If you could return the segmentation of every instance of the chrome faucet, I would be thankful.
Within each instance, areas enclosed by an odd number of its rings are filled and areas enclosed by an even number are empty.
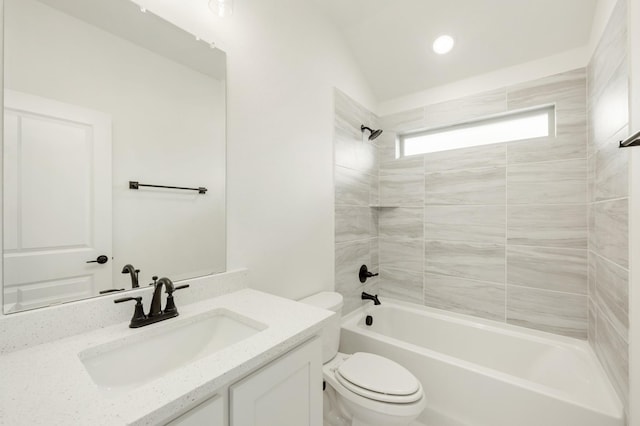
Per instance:
[[[129,273],[131,278],[132,288],[138,288],[139,286],[138,276],[140,271],[139,269],[135,269],[132,264],[128,264],[124,266],[122,270],[122,274],[126,274]]]
[[[374,305],[380,305],[381,303],[378,298],[378,295],[372,295],[365,292],[362,292],[361,297],[362,300],[372,300],[374,303]]]
[[[173,292],[177,290],[189,287],[189,284],[176,287],[170,279],[165,277],[158,280],[157,275],[153,277],[154,282],[150,285],[154,285],[154,290],[149,313],[145,316],[142,301],[142,297],[128,297],[114,300],[114,303],[120,303],[133,300],[136,301],[135,311],[130,323],[130,328],[136,328],[141,327],[171,318],[178,316],[179,314],[173,299]],[[161,296],[163,287],[165,288],[167,295],[166,305],[164,311],[162,309],[162,303]]]

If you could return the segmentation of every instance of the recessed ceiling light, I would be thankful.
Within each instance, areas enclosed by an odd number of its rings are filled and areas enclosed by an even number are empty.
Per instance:
[[[445,54],[451,51],[455,43],[454,39],[448,35],[442,35],[435,39],[433,43],[433,49],[435,53],[440,54]]]

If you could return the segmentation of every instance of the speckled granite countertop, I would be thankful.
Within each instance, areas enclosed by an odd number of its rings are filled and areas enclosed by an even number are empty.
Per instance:
[[[62,424],[67,425],[161,425],[180,413],[211,396],[220,388],[234,382],[258,367],[291,349],[316,334],[332,314],[326,311],[254,290],[246,289],[189,305],[179,306],[180,317],[138,329],[128,329],[128,322],[111,326],[0,356],[0,424],[9,426]],[[264,324],[267,328],[248,338],[172,371],[157,379],[121,394],[108,395],[95,384],[79,358],[81,352],[125,337],[130,338],[169,325],[174,321],[185,321],[215,309],[226,309]],[[163,357],[162,353],[149,353],[148,357]],[[137,359],[130,362],[144,363],[146,359]]]

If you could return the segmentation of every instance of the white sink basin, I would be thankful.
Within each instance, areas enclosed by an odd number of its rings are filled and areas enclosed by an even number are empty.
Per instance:
[[[79,357],[94,382],[108,395],[116,396],[121,393],[149,382],[189,363],[232,345],[265,329],[266,325],[225,309],[217,310],[189,318],[174,318],[133,331],[131,335],[121,339],[88,349],[80,353]]]

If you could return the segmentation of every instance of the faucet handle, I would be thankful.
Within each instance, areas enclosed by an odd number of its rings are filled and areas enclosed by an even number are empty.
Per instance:
[[[103,290],[99,291],[100,296],[101,295],[116,292],[124,291],[126,289],[122,288],[124,289],[111,289]]]
[[[144,315],[144,310],[142,302],[142,297],[127,297],[123,298],[115,299],[113,303],[121,303],[129,301],[136,301],[134,313],[130,323],[130,328],[135,328],[136,324],[143,320],[147,318],[145,314]]]
[[[133,301],[135,300],[136,302],[141,304],[142,302],[142,297],[124,297],[126,298],[122,298],[116,299],[115,298],[114,303],[121,303],[129,301]]]
[[[188,284],[182,285],[175,287],[172,285],[174,284],[168,285],[167,286],[165,282],[165,289],[166,289],[165,293],[166,293],[170,296],[177,290],[188,288],[189,286]]]
[[[359,279],[361,283],[365,283],[368,278],[374,277],[380,275],[377,273],[373,273],[369,271],[367,266],[366,265],[362,265],[359,271]]]
[[[173,297],[173,293],[175,290],[179,290],[190,287],[188,286],[190,285],[186,284],[185,285],[181,285],[174,288],[173,288],[171,292],[167,291],[168,295],[167,296],[166,304],[164,312],[166,314],[173,314],[178,315],[178,313]]]

